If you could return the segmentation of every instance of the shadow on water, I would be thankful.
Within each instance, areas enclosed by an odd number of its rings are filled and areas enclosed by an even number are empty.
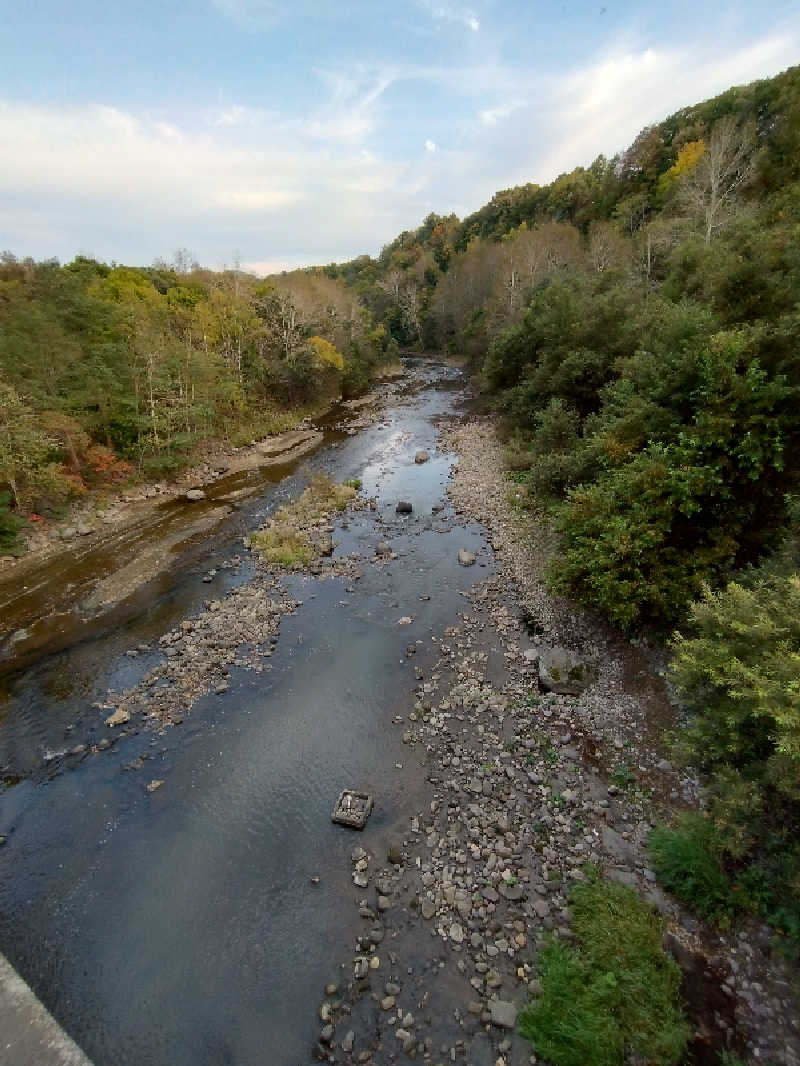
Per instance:
[[[277,483],[264,483],[214,534],[180,552],[178,564],[113,612],[65,633],[63,647],[46,646],[26,671],[6,677],[0,713],[0,772],[6,774],[0,816],[0,947],[98,1066],[255,1064],[296,1065],[307,1060],[315,1034],[314,1011],[325,982],[337,979],[328,962],[344,956],[358,933],[348,854],[356,841],[378,853],[405,831],[421,767],[390,720],[407,705],[415,674],[405,655],[407,644],[419,642],[415,665],[425,664],[432,638],[457,615],[464,591],[492,568],[491,554],[478,527],[457,525],[451,509],[434,516],[430,509],[443,500],[452,456],[438,452],[434,420],[454,412],[456,373],[419,363],[413,388],[399,390],[374,426],[333,440]],[[253,574],[238,538],[287,498],[317,469],[342,479],[361,476],[366,494],[377,496],[378,512],[353,515],[336,534],[337,552],[362,553],[362,580],[292,578],[286,585],[303,606],[284,620],[270,669],[261,675],[234,669],[228,693],[201,698],[183,725],[158,734],[131,731],[100,753],[92,745],[109,732],[98,707],[109,687],[129,687],[158,660],[156,639],[182,618]],[[374,792],[376,811],[359,837],[330,823],[332,803],[346,785]],[[375,544],[389,538],[398,559],[374,566]],[[478,553],[479,568],[459,568],[456,553],[463,547]],[[415,511],[406,519],[395,514],[397,498],[411,499]],[[413,464],[418,447],[432,454],[424,467]],[[145,786],[155,779],[165,783],[152,793]]]

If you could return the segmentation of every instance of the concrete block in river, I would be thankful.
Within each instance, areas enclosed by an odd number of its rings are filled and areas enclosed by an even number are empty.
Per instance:
[[[331,817],[334,823],[357,829],[362,829],[370,815],[373,807],[373,797],[366,793],[345,789],[340,794]]]

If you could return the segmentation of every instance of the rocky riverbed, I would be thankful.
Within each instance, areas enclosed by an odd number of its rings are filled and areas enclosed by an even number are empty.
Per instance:
[[[126,625],[42,660],[11,686],[0,733],[0,946],[99,1066],[250,1064],[269,1046],[270,1062],[292,1066],[311,1058],[376,1066],[406,1060],[516,1066],[530,1061],[531,1048],[515,1034],[517,1011],[538,989],[537,952],[544,935],[572,939],[568,894],[590,862],[643,894],[670,919],[668,945],[683,965],[696,1038],[690,1062],[716,1064],[724,1046],[774,1066],[797,1066],[796,1004],[759,927],[720,937],[703,929],[662,894],[648,865],[645,840],[662,813],[697,801],[697,782],[671,765],[661,735],[679,720],[664,688],[662,657],[653,649],[629,644],[592,616],[547,593],[541,574],[552,547],[545,519],[521,508],[502,472],[501,450],[488,423],[462,415],[459,374],[421,362],[406,383],[366,409],[360,431],[350,422],[298,472],[241,511],[235,528],[166,588]],[[316,515],[307,523],[313,561],[298,570],[265,563],[247,544],[319,474],[363,486],[345,510]],[[376,801],[363,835],[330,823],[331,810],[342,788],[369,793]]]
[[[443,447],[459,456],[448,491],[458,513],[482,522],[489,531],[499,572],[471,588],[457,623],[432,639],[437,654],[428,671],[418,670],[407,710],[394,724],[427,774],[405,833],[383,853],[370,853],[356,843],[352,851],[353,901],[364,927],[319,1006],[319,1039],[313,1057],[335,1063],[387,1064],[403,1058],[495,1066],[537,1062],[528,1044],[514,1033],[518,1009],[539,992],[536,952],[546,934],[571,941],[568,892],[590,863],[637,890],[668,918],[666,944],[683,966],[693,1038],[690,1061],[715,1063],[722,1048],[744,1053],[758,1061],[795,1066],[800,1060],[797,1003],[782,967],[769,956],[765,931],[754,926],[729,936],[709,933],[660,891],[647,860],[646,840],[657,815],[696,799],[696,782],[675,770],[665,755],[660,735],[677,714],[667,700],[658,655],[626,644],[599,621],[547,592],[541,575],[550,547],[543,522],[515,507],[502,473],[500,448],[488,423],[470,422],[444,430]],[[559,661],[580,664],[570,684],[553,680],[553,648]]]

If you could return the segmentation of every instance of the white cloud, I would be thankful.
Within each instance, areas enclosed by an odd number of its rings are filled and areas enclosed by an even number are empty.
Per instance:
[[[211,265],[230,259],[235,247],[250,268],[290,267],[377,251],[381,244],[417,224],[431,210],[464,214],[476,209],[500,188],[528,181],[544,182],[598,155],[626,148],[642,126],[718,91],[789,66],[800,51],[800,22],[738,48],[729,45],[712,53],[706,40],[678,48],[621,45],[557,76],[484,58],[470,66],[354,66],[351,70],[318,72],[325,96],[315,111],[286,113],[250,106],[247,101],[201,102],[202,121],[167,113],[153,117],[105,104],[65,107],[0,101],[0,243],[22,255],[70,257],[84,247],[107,259],[145,262],[185,244]],[[398,103],[407,84],[441,89],[449,108],[446,128],[432,106],[397,128]],[[466,25],[467,9],[426,5],[429,14]],[[220,4],[242,4],[245,0],[216,0]]]
[[[489,108],[479,110],[478,115],[479,121],[486,126],[495,126],[501,121],[511,114],[521,106],[520,102],[515,101]]]
[[[375,127],[378,116],[380,98],[393,81],[393,76],[388,73],[360,70],[350,73],[319,71],[318,76],[327,87],[329,95],[328,102],[314,115],[303,122],[305,133],[316,139],[349,142],[363,140]]]
[[[429,0],[425,0],[425,5],[430,11],[434,18],[441,21],[459,24],[476,33],[480,31],[480,21],[473,11],[458,5],[433,3]]]
[[[514,128],[535,121],[540,130],[548,130],[548,149],[542,154],[537,145],[534,170],[534,152],[519,161],[529,180],[547,181],[565,169],[591,162],[601,151],[609,155],[628,146],[646,124],[659,121],[683,106],[703,100],[736,84],[742,84],[789,66],[800,48],[800,26],[784,33],[772,35],[743,47],[723,49],[712,59],[704,41],[691,48],[650,48],[614,52],[609,56],[570,73],[553,83],[543,98],[521,110]]]
[[[397,193],[402,167],[355,148],[333,151],[299,123],[278,123],[266,113],[260,117],[256,138],[249,129],[212,124],[198,130],[157,122],[106,106],[57,108],[0,101],[0,154],[6,163],[0,171],[0,229],[4,243],[22,254],[68,258],[87,245],[106,258],[146,261],[181,244],[192,246],[207,263],[229,256],[231,247],[242,248],[242,257],[255,261],[294,255],[297,261],[307,261],[303,250],[325,252],[325,259],[377,245],[375,221]]]

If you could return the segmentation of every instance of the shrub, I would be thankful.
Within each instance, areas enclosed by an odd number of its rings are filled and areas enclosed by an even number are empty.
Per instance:
[[[707,592],[690,608],[691,637],[676,636],[672,676],[679,693],[696,714],[688,734],[689,751],[698,764],[709,771],[728,764],[772,786],[786,799],[800,800],[800,575],[757,578],[750,588],[734,582],[718,593]]]
[[[710,819],[700,813],[687,813],[682,816],[674,828],[658,827],[650,834],[649,847],[654,867],[661,883],[694,910],[705,918],[727,924],[734,913],[735,903],[730,884],[722,868],[721,859],[723,849],[718,835]]]
[[[570,899],[577,948],[565,947],[553,940],[539,954],[539,971],[543,994],[520,1013],[520,1033],[530,1040],[537,1054],[557,1066],[619,1066],[633,1056],[658,1066],[679,1062],[690,1034],[679,1002],[680,972],[676,963],[662,950],[663,922],[631,889],[613,882],[595,878],[574,887]]]
[[[703,581],[735,555],[736,542],[715,524],[708,528],[692,516],[705,482],[713,481],[702,468],[688,468],[675,463],[670,452],[655,445],[618,470],[611,471],[595,483],[571,490],[556,522],[561,536],[561,553],[553,561],[550,574],[553,587],[605,612],[620,628],[629,629],[645,621],[665,628],[684,613],[687,600],[700,592]]]
[[[564,556],[554,572],[554,586],[600,608],[625,629],[647,621],[664,628],[682,618],[689,600],[699,595],[704,581],[717,581],[728,568],[753,561],[778,533],[785,514],[784,454],[798,429],[793,390],[780,378],[771,379],[749,355],[749,338],[730,333],[716,335],[707,350],[699,354],[698,384],[692,393],[693,417],[669,444],[654,443],[591,485],[571,490],[560,517]]]
[[[25,549],[24,541],[20,535],[22,531],[28,524],[26,520],[10,509],[10,494],[6,492],[0,492],[0,554],[11,555],[21,555]]]

